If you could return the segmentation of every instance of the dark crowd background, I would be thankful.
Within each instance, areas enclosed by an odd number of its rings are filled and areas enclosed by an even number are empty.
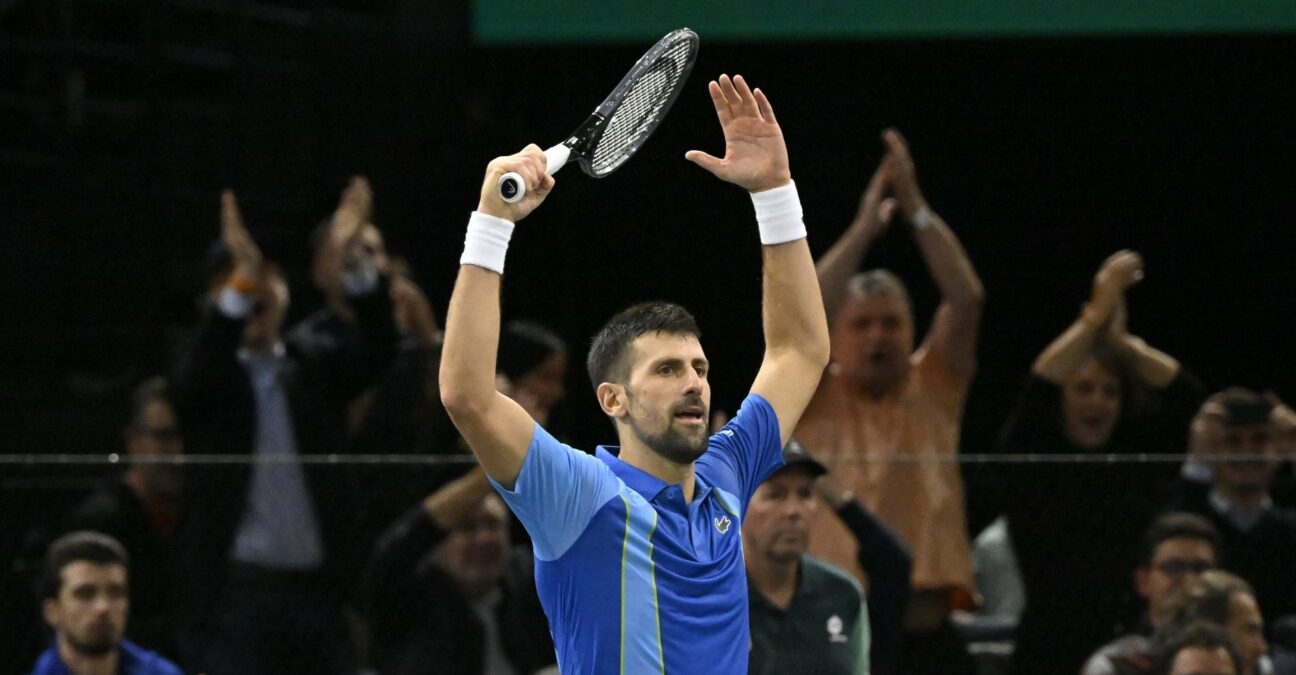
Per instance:
[[[747,197],[684,161],[686,149],[721,150],[705,82],[721,73],[742,73],[769,94],[786,135],[815,255],[823,252],[847,226],[882,148],[877,133],[891,125],[907,134],[927,198],[957,233],[987,288],[978,367],[963,425],[963,453],[988,452],[1036,353],[1075,317],[1099,263],[1115,249],[1134,248],[1146,258],[1147,277],[1131,296],[1132,330],[1176,357],[1215,390],[1233,383],[1296,398],[1296,370],[1290,366],[1296,301],[1296,39],[1287,34],[749,42],[715,42],[705,36],[691,82],[656,135],[622,171],[597,182],[567,167],[546,206],[518,227],[509,261],[504,316],[543,320],[583,352],[588,339],[617,308],[651,297],[679,301],[698,314],[712,366],[715,407],[736,407],[760,359],[757,242]],[[166,368],[196,319],[202,254],[218,233],[218,193],[227,186],[238,192],[248,226],[269,257],[284,263],[294,288],[292,321],[320,304],[306,274],[308,232],[328,214],[348,176],[363,173],[374,184],[377,222],[392,252],[407,258],[442,320],[485,162],[534,141],[544,147],[564,137],[619,79],[646,44],[482,47],[472,43],[467,1],[423,3],[389,0],[380,3],[0,2],[0,448],[1,525],[7,561],[21,532],[53,507],[29,487],[103,475],[105,468],[26,462],[27,456],[117,452],[129,386]],[[867,258],[911,281],[921,335],[937,299],[914,249],[897,227]],[[589,447],[613,436],[589,395],[582,367],[571,367],[561,423],[576,446]]]

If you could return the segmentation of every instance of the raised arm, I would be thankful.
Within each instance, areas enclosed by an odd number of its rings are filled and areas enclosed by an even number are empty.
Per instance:
[[[922,348],[938,355],[951,370],[964,377],[970,377],[975,369],[976,340],[984,296],[984,289],[962,245],[940,216],[930,209],[919,187],[913,162],[905,141],[898,131],[889,128],[882,135],[888,150],[888,158],[893,161],[892,190],[900,209],[912,227],[913,238],[940,293],[941,301]]]
[[[1095,276],[1091,298],[1075,322],[1045,348],[1033,364],[1032,371],[1037,375],[1058,385],[1063,384],[1091,353],[1095,345],[1123,305],[1123,297],[1126,289],[1142,278],[1142,258],[1134,251],[1122,250],[1108,257]]]
[[[533,433],[535,423],[522,407],[496,390],[496,358],[500,329],[500,293],[504,256],[514,223],[526,216],[544,200],[555,182],[545,171],[545,158],[539,146],[530,145],[518,154],[497,158],[488,165],[477,209],[470,219],[460,271],[449,304],[439,380],[441,398],[447,412],[488,475],[511,490],[524,461]],[[519,173],[527,183],[525,197],[514,205],[500,200],[496,187],[499,177],[510,170]]]
[[[1180,363],[1173,357],[1149,345],[1142,339],[1128,332],[1126,303],[1122,295],[1117,304],[1107,330],[1103,337],[1104,341],[1115,353],[1117,357],[1138,382],[1159,389],[1164,388],[1170,384],[1180,372]]]
[[[834,320],[845,296],[847,283],[858,270],[861,262],[871,244],[885,233],[891,222],[896,206],[895,198],[883,197],[889,188],[890,176],[893,170],[894,161],[889,155],[884,158],[872,177],[861,198],[859,208],[853,221],[844,233],[816,263],[816,272],[822,293],[826,314],[830,322]]]
[[[724,180],[752,192],[762,241],[763,273],[763,322],[766,347],[763,362],[751,389],[770,403],[780,423],[781,443],[786,443],[816,388],[829,356],[828,329],[820,291],[801,216],[801,207],[791,177],[785,142],[769,101],[760,89],[752,90],[740,75],[731,79],[724,75],[708,86],[725,137],[726,147],[723,159],[696,150],[688,152],[685,157]]]

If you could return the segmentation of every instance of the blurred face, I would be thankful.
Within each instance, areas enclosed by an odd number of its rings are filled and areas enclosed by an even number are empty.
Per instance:
[[[1064,384],[1062,389],[1063,427],[1066,438],[1075,447],[1082,450],[1089,450],[1102,447],[1109,441],[1119,419],[1122,397],[1119,378],[1115,372],[1094,357],[1087,359]]]
[[[495,587],[504,571],[509,545],[509,529],[507,512],[502,502],[494,495],[488,495],[472,518],[461,526],[454,529],[439,547],[435,557],[437,564],[456,581],[470,598],[480,597]]]
[[[371,259],[380,270],[387,269],[389,258],[381,232],[373,223],[366,223],[348,250],[343,253],[342,266],[346,266],[361,258]],[[320,256],[318,250],[312,262],[312,278],[318,288],[323,292],[330,303],[346,303],[345,291],[337,278],[332,278],[325,260],[326,256]]]
[[[565,378],[567,367],[567,356],[565,352],[558,351],[551,354],[535,368],[519,377],[513,384],[515,398],[531,402],[535,409],[532,413],[533,417],[540,421],[542,415],[546,420],[551,410],[565,397]]]
[[[914,347],[914,331],[910,309],[904,297],[897,293],[881,293],[869,295],[848,294],[834,324],[832,336],[833,360],[844,376],[875,395],[885,394],[897,385],[909,368],[909,358]]]
[[[710,387],[707,379],[708,363],[699,341],[694,335],[671,333],[649,333],[636,338],[629,347],[632,360],[628,381],[625,386],[626,410],[624,421],[637,438],[660,456],[677,464],[689,464],[696,460],[707,448]]]
[[[60,574],[61,584],[58,597],[44,601],[45,619],[54,630],[60,642],[79,654],[86,656],[98,656],[110,653],[121,639],[125,628],[128,606],[126,571],[122,565],[77,561],[64,567]]]
[[[1225,628],[1241,654],[1243,665],[1244,675],[1254,675],[1257,671],[1257,666],[1260,660],[1267,652],[1267,644],[1263,635],[1263,620],[1254,597],[1245,593],[1234,593],[1230,599],[1229,619]]]
[[[1267,424],[1236,426],[1224,426],[1220,423],[1214,430],[1205,446],[1210,454],[1239,456],[1260,457],[1265,459],[1224,460],[1215,464],[1215,484],[1225,495],[1259,496],[1267,493],[1270,481],[1277,467],[1275,447],[1272,440],[1271,427]]]
[[[146,405],[136,425],[127,430],[127,449],[130,454],[139,457],[156,457],[177,456],[183,454],[183,446],[176,417],[170,404],[162,399],[154,399]],[[142,463],[133,465],[131,470],[139,475],[150,492],[165,497],[178,497],[181,489],[181,472],[179,464]]]
[[[1192,538],[1172,538],[1161,542],[1155,549],[1150,565],[1136,572],[1136,583],[1139,594],[1147,600],[1150,615],[1155,623],[1167,598],[1187,581],[1214,567],[1216,562],[1213,547],[1208,541]]]
[[[1211,648],[1197,647],[1185,647],[1175,655],[1169,675],[1242,675],[1236,672],[1227,651],[1222,647]]]
[[[804,469],[788,468],[777,472],[758,487],[751,501],[742,526],[743,544],[749,556],[763,556],[775,562],[785,563],[797,560],[808,548],[809,524],[815,508],[812,476]]]
[[[254,350],[269,348],[279,340],[280,333],[289,303],[289,294],[287,285],[278,273],[270,271],[261,285],[254,293],[255,308],[244,329],[244,344]]]

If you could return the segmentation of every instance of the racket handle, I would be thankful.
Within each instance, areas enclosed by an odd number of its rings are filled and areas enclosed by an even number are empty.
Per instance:
[[[522,200],[526,193],[526,185],[522,177],[517,172],[508,172],[500,177],[497,187],[500,198],[507,203],[516,203]],[[546,161],[546,173],[552,175],[565,165],[570,155],[571,149],[563,143],[544,150]]]

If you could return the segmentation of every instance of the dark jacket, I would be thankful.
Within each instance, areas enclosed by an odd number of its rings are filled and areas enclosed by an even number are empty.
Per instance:
[[[1011,537],[1027,595],[1027,605],[1019,624],[1014,659],[1019,673],[1077,672],[1092,652],[1118,634],[1121,622],[1130,620],[1133,606],[1131,574],[1136,564],[1136,550],[1140,536],[1157,511],[1177,468],[1171,463],[1044,463],[1006,464],[999,470],[1007,482],[1002,492]],[[1204,396],[1203,388],[1184,371],[1137,412],[1124,412],[1107,447],[1091,452],[1127,456],[1142,453],[1180,454],[1186,441],[1189,423]],[[999,448],[1003,453],[1051,455],[1081,453],[1065,439],[1061,418],[1061,388],[1032,374],[1003,433]]]
[[[321,346],[312,350],[289,349],[282,377],[291,412],[298,452],[302,455],[342,453],[347,447],[347,405],[389,366],[395,348],[396,334],[386,281],[368,295],[353,300],[360,339]],[[228,318],[213,307],[206,315],[194,342],[171,376],[171,390],[188,454],[252,455],[257,412],[251,381],[237,357],[245,321]],[[250,464],[190,465],[186,465],[176,553],[180,598],[191,626],[205,623],[226,580],[226,565],[236,531],[244,514],[252,472]],[[350,538],[359,531],[361,489],[343,467],[307,463],[305,473],[325,552],[323,573],[340,597],[350,591],[348,582],[364,562]]]

